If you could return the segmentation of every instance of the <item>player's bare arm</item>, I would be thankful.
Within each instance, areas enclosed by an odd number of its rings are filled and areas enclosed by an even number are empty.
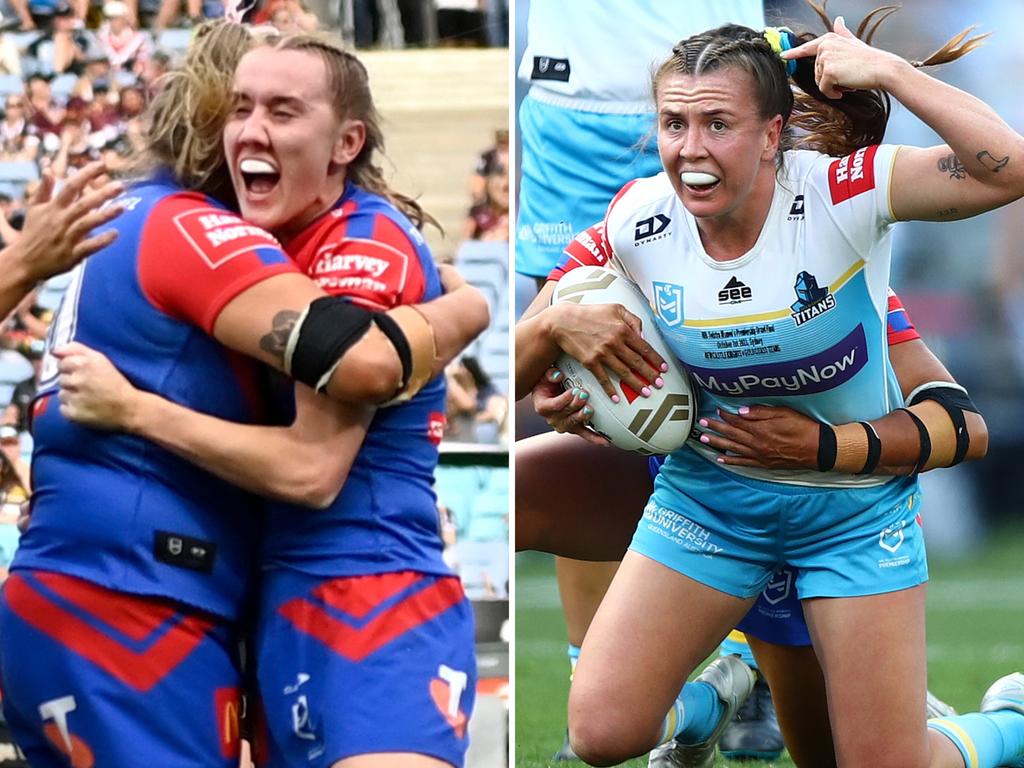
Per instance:
[[[1024,195],[1024,137],[1008,126],[990,106],[972,95],[928,75],[896,55],[869,46],[854,37],[839,18],[834,31],[782,54],[786,60],[816,55],[816,79],[823,93],[832,98],[842,98],[843,89],[883,89],[935,131],[946,144],[929,148],[901,147],[894,164],[891,188],[891,210],[898,220],[952,220],[967,218],[1008,203]]]
[[[872,457],[872,474],[904,475],[983,458],[989,445],[987,425],[980,413],[963,406],[955,379],[920,339],[890,346],[891,361],[908,405],[871,422],[855,422],[830,427],[786,407],[753,406],[740,408],[738,415],[719,411],[719,419],[701,419],[702,442],[723,453],[718,460],[724,464],[755,467],[822,469],[822,462],[832,461],[831,470],[859,473],[864,469],[874,444],[877,456]],[[958,456],[958,437],[964,454]],[[963,420],[964,429],[962,435],[957,422]],[[829,431],[834,442],[829,446]]]
[[[338,495],[362,442],[374,411],[372,407],[341,404],[316,394],[304,385],[296,384],[296,421],[284,428],[236,423],[204,414],[133,386],[103,354],[76,342],[54,352],[60,360],[60,409],[68,419],[90,427],[128,432],[148,439],[225,480],[261,495],[315,508],[327,508]]]

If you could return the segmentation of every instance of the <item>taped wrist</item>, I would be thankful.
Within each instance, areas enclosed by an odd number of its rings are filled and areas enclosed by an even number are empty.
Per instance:
[[[819,425],[819,442],[817,454],[817,469],[822,472],[831,471],[836,463],[837,453],[836,435],[834,429],[827,423],[821,422]]]
[[[285,350],[283,364],[284,371],[293,378],[319,391],[324,388],[346,352],[365,334],[372,321],[372,312],[350,302],[346,297],[332,297],[317,298],[301,313],[288,339]]]
[[[906,410],[922,422],[929,435],[930,456],[925,460],[918,463],[919,471],[940,467],[951,467],[963,461],[970,447],[970,434],[963,411],[979,412],[965,388],[950,382],[930,382],[916,388],[909,396]]]
[[[833,428],[836,436],[836,459],[833,469],[838,472],[853,474],[859,473],[867,466],[870,455],[869,442],[865,428],[858,422],[839,425]]]
[[[434,363],[436,359],[436,345],[433,329],[425,317],[411,306],[401,306],[374,317],[376,323],[395,347],[401,361],[403,370],[402,384],[397,395],[392,399],[383,405],[387,406],[402,403],[411,399],[433,376]]]
[[[873,473],[877,467],[881,456],[881,452],[882,444],[874,427],[870,422],[862,421],[857,423],[859,423],[864,430],[868,445],[867,457],[863,466],[857,474],[868,475]]]

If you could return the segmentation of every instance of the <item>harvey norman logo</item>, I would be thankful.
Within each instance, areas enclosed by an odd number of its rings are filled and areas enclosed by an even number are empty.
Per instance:
[[[866,365],[868,359],[866,339],[862,325],[858,325],[850,334],[828,349],[815,355],[786,362],[730,369],[714,369],[688,365],[689,370],[700,387],[712,393],[736,396],[774,396],[782,394],[815,394],[835,388],[849,380]]]

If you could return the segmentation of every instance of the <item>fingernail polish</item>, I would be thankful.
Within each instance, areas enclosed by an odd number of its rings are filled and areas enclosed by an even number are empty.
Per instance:
[[[589,392],[585,391],[586,390],[581,390],[579,394],[579,399],[584,401],[588,399],[589,397]]]
[[[583,415],[588,417],[592,415],[594,411],[593,408],[588,405],[589,406],[585,406],[582,410]]]
[[[660,367],[661,372],[668,372],[669,368],[668,364],[663,362]]]
[[[706,419],[700,419],[699,421],[699,425],[703,427],[708,427],[708,420]]]
[[[644,386],[641,390],[641,394],[645,397],[650,397],[652,393],[652,390],[648,387]]]
[[[662,388],[664,385],[664,380],[663,378],[659,376],[654,381],[654,386],[657,388]]]
[[[706,444],[710,442],[710,438],[706,435],[701,434],[700,438],[699,438],[701,442]]]
[[[610,399],[614,403],[619,403],[621,399],[618,395],[612,395]]]
[[[562,371],[554,370],[549,376],[549,380],[554,383],[559,382],[563,377]]]
[[[750,410],[750,408],[746,406],[740,406],[738,410],[741,415],[745,415],[749,414]]]
[[[725,459],[722,457],[717,457],[716,461],[723,464],[725,463]]]
[[[571,391],[571,393],[574,398],[579,396],[581,390],[577,387],[574,387]]]

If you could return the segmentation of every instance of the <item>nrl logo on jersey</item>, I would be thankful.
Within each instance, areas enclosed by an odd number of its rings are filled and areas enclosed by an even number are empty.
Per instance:
[[[798,300],[791,305],[792,312],[791,316],[798,327],[832,309],[836,306],[835,296],[831,292],[827,286],[819,287],[815,276],[806,271],[802,271],[797,276],[794,287]]]
[[[653,284],[655,292],[655,301],[658,317],[669,327],[683,326],[683,286],[676,284],[654,281]]]

